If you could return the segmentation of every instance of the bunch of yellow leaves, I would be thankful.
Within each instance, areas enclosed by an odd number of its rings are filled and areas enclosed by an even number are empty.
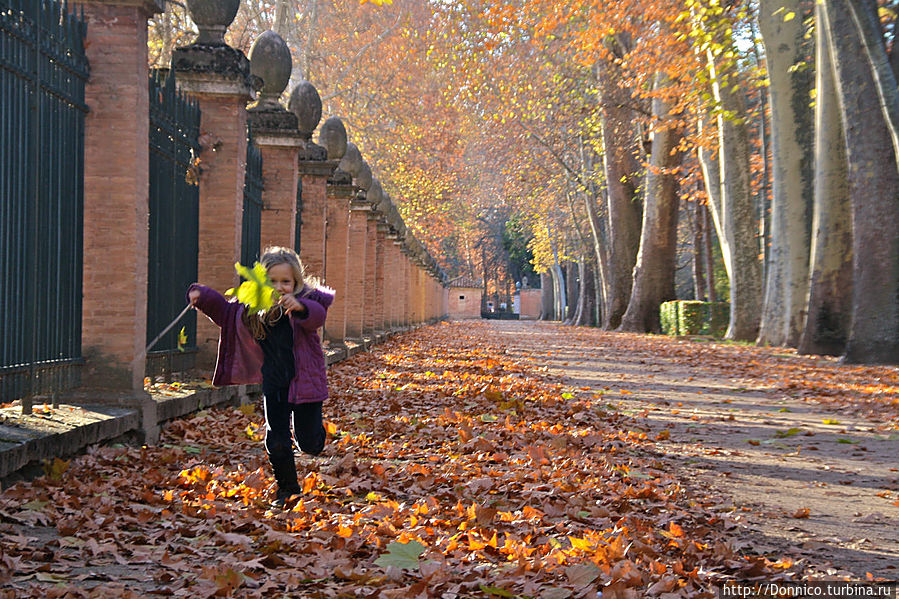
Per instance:
[[[246,306],[250,314],[256,314],[265,312],[273,306],[278,296],[268,277],[266,268],[257,261],[251,269],[244,266],[239,263],[235,263],[235,268],[237,272],[245,281],[241,283],[237,289],[230,289],[225,292],[226,296],[236,296],[237,300]]]

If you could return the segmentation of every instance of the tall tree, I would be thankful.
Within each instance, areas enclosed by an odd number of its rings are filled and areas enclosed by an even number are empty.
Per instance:
[[[815,176],[813,234],[811,249],[809,292],[806,323],[798,347],[800,353],[839,355],[843,353],[849,335],[852,303],[852,242],[851,209],[847,176],[846,152],[830,48],[825,32],[823,6],[818,4],[816,8],[816,26]]]
[[[657,97],[652,102],[656,126],[652,134],[651,157],[646,179],[646,190],[639,250],[635,267],[633,288],[626,312],[623,317],[619,330],[637,332],[658,332],[660,328],[659,305],[674,298],[674,277],[678,206],[677,183],[675,172],[680,160],[680,153],[676,150],[681,137],[677,124],[671,122],[672,117],[668,101],[663,97]],[[665,85],[665,77],[660,73],[656,80],[656,89]]]
[[[813,113],[809,106],[814,70],[810,65],[804,37],[803,0],[760,0],[758,22],[765,43],[772,125],[772,144],[773,196],[771,204],[771,242],[762,315],[758,341],[763,344],[796,346],[803,328],[807,294],[814,184],[813,179]]]
[[[762,289],[757,220],[752,196],[749,131],[745,119],[746,109],[743,88],[734,57],[734,46],[729,22],[717,9],[709,15],[700,15],[698,19],[706,40],[699,49],[705,57],[709,84],[715,104],[714,109],[717,138],[717,153],[712,153],[704,144],[700,144],[699,159],[703,169],[711,212],[722,252],[730,286],[730,320],[726,336],[730,339],[755,340],[758,330]],[[701,131],[705,129],[708,119],[701,117],[697,123]]]
[[[633,271],[640,242],[642,204],[638,192],[641,181],[641,167],[638,157],[639,134],[636,125],[638,120],[632,105],[637,101],[627,89],[621,88],[625,77],[615,59],[620,59],[625,49],[624,44],[613,39],[606,44],[612,56],[597,61],[597,77],[599,85],[604,178],[606,189],[606,213],[609,235],[607,285],[607,302],[603,317],[603,328],[614,329],[619,325],[630,298],[633,280]]]
[[[849,363],[899,363],[899,237],[896,233],[896,225],[899,221],[899,172],[888,125],[878,101],[875,82],[857,29],[853,23],[848,0],[824,0],[825,26],[835,69],[842,122],[846,142],[853,229],[853,290],[851,331],[843,358]]]

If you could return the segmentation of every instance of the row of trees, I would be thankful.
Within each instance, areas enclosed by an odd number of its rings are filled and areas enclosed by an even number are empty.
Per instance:
[[[321,91],[326,113],[340,115],[415,233],[450,273],[484,277],[491,293],[507,294],[529,265],[541,272],[558,300],[572,290],[566,315],[572,322],[630,331],[658,331],[658,304],[675,297],[675,273],[692,276],[691,296],[731,300],[729,338],[800,347],[803,352],[844,355],[848,361],[896,363],[899,359],[899,199],[897,156],[899,104],[895,75],[899,52],[892,52],[894,3],[871,0],[634,0],[628,2],[524,0],[449,3],[409,0],[379,7],[319,0],[303,2],[246,0],[229,34],[232,45],[247,50],[260,31],[274,27],[293,47],[295,77],[309,79]],[[152,58],[164,66],[169,46],[183,42],[191,24],[171,4],[150,38]]]

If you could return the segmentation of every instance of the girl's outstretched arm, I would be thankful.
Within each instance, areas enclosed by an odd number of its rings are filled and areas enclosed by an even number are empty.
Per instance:
[[[194,306],[208,316],[216,324],[221,327],[225,321],[230,304],[224,296],[215,290],[200,284],[194,282],[189,288],[187,292],[187,299],[190,304]]]
[[[316,301],[308,297],[300,297],[295,299],[304,309],[294,311],[293,316],[302,327],[308,330],[314,330],[324,325],[326,314],[326,308]]]

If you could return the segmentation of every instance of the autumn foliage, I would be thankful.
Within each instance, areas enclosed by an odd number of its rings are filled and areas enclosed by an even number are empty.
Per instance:
[[[263,417],[255,406],[206,410],[167,425],[159,447],[94,447],[84,456],[47,465],[48,476],[7,488],[0,499],[3,597],[172,596],[268,597],[274,592],[303,597],[593,597],[599,588],[605,597],[711,597],[721,579],[791,576],[796,567],[792,560],[772,561],[735,551],[731,536],[739,510],[710,495],[699,496],[687,490],[661,454],[667,435],[648,435],[638,414],[624,415],[600,388],[568,388],[545,372],[543,352],[513,357],[485,325],[439,324],[405,335],[333,367],[329,374],[332,392],[325,411],[331,438],[322,458],[298,457],[303,496],[285,512],[270,511],[272,483],[262,445]],[[763,349],[679,344],[670,340],[594,332],[604,344],[626,347],[637,356],[659,356],[716,370],[743,363],[741,375],[830,402],[837,395],[897,413],[897,378],[881,369],[861,369],[834,380],[832,365],[798,364]],[[108,594],[90,595],[85,589],[99,586]]]

